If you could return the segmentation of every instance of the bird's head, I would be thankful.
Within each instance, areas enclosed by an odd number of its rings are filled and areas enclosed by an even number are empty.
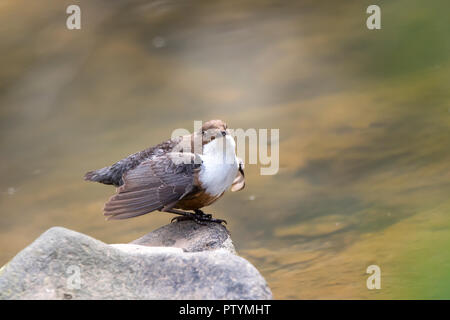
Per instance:
[[[206,122],[202,125],[201,132],[201,133],[203,144],[205,144],[215,139],[225,137],[229,135],[229,131],[227,129],[227,125],[224,121],[220,120],[211,120]]]

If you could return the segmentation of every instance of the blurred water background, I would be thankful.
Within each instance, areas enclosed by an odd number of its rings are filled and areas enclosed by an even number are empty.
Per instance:
[[[382,1],[281,1],[257,0],[181,1],[108,0],[50,1],[1,0],[0,11],[0,265],[6,262],[48,228],[57,225],[80,231],[108,243],[128,242],[170,221],[172,215],[158,212],[125,221],[104,221],[102,205],[114,192],[114,188],[83,181],[84,172],[114,163],[121,158],[167,139],[174,128],[192,129],[194,120],[224,119],[231,128],[280,128],[280,171],[274,176],[260,176],[259,165],[246,165],[246,190],[229,194],[205,211],[227,220],[237,250],[263,273],[277,299],[370,298],[375,299],[450,298],[450,112],[449,95],[450,71],[449,2],[412,0]],[[382,29],[373,31],[366,29],[366,7],[377,3],[382,9]],[[81,6],[82,30],[66,30],[66,9],[71,3]],[[381,266],[381,290],[366,289],[366,267],[373,264]]]

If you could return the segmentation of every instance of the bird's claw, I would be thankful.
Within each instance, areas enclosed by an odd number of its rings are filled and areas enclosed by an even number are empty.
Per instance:
[[[190,217],[182,216],[179,216],[172,218],[170,222],[171,223],[182,221],[188,220],[192,220],[194,218]]]
[[[222,223],[227,224],[227,220],[213,218],[211,214],[206,214],[199,210],[194,214],[193,212],[192,214],[175,217],[171,219],[171,223],[176,222],[190,220],[192,220],[201,225],[206,225],[206,222],[213,222],[217,223],[222,224]]]

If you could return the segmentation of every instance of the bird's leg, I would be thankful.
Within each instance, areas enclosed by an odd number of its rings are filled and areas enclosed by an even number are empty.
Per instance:
[[[171,223],[175,221],[193,220],[195,221],[196,219],[195,214],[191,212],[174,209],[173,208],[171,209],[167,209],[163,211],[166,212],[177,214],[182,216],[178,217],[175,217],[171,219]]]
[[[198,209],[194,209],[195,214],[205,219],[211,219],[212,217],[212,215],[210,214],[205,214],[202,210]]]

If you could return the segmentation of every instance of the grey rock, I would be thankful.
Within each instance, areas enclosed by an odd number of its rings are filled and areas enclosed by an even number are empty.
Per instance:
[[[204,244],[184,245],[180,235],[172,237],[179,247],[154,247],[135,244],[123,244],[109,245],[80,233],[59,227],[54,227],[44,233],[30,245],[19,253],[6,265],[0,271],[0,299],[271,299],[272,295],[264,279],[252,264],[244,259],[230,252],[229,248],[220,247],[218,240],[211,246],[218,248],[213,250]],[[167,230],[162,227],[157,233],[166,234]],[[149,243],[157,244],[153,234]],[[181,230],[189,230],[189,226],[179,226]],[[197,251],[202,247],[210,249],[206,251]],[[217,239],[224,239],[218,234]]]
[[[175,247],[183,249],[186,252],[197,252],[222,248],[228,250],[230,253],[237,254],[231,240],[229,231],[222,224],[214,223],[207,223],[206,226],[200,225],[192,221],[182,221],[180,222],[168,224],[130,243],[146,246],[154,246]]]

